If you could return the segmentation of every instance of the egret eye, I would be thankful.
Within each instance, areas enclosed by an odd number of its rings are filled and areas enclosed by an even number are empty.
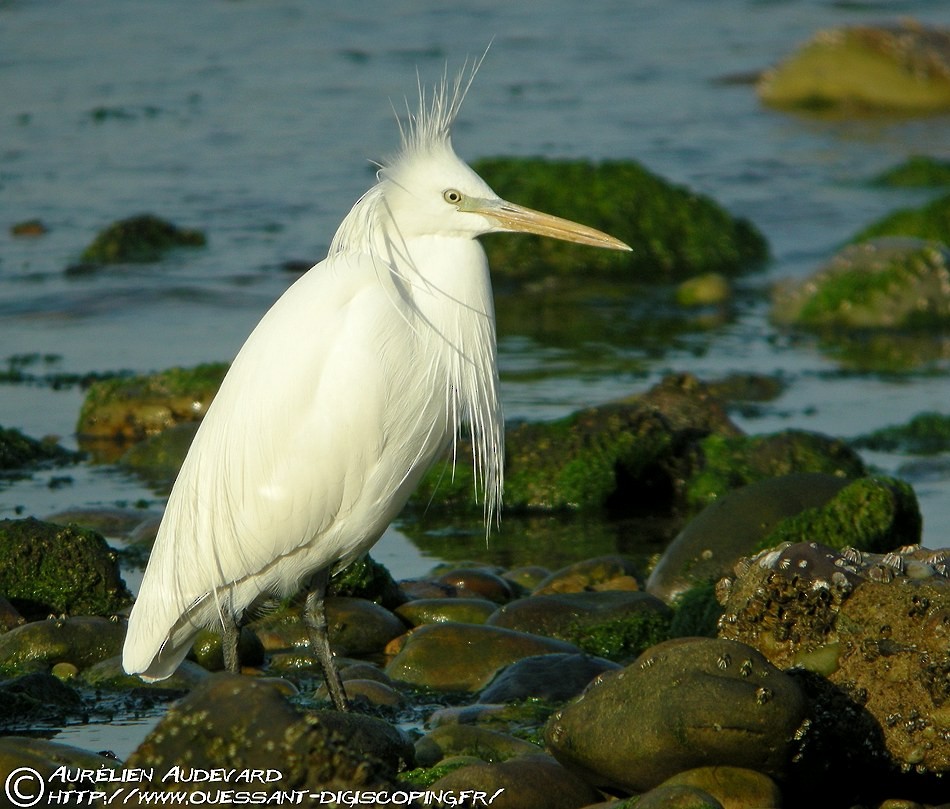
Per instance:
[[[463,196],[458,190],[452,189],[448,189],[443,192],[443,199],[448,203],[454,205],[461,203]]]

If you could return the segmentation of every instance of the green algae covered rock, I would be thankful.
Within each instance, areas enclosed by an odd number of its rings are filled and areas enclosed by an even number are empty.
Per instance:
[[[204,246],[206,242],[204,234],[197,230],[183,229],[153,215],[143,214],[116,222],[100,232],[82,254],[82,261],[98,264],[123,263],[144,263],[158,261],[166,251],[176,247],[189,247]]]
[[[688,480],[687,500],[692,510],[698,511],[730,490],[764,479],[799,473],[820,473],[843,478],[856,478],[865,474],[865,467],[857,453],[841,440],[806,431],[790,430],[778,433],[759,436],[732,436],[710,435],[699,442],[703,460],[700,470]]]
[[[28,617],[44,617],[50,614],[97,615],[106,616],[113,615],[131,602],[131,596],[120,575],[116,554],[99,533],[74,526],[63,526],[28,518],[20,520],[0,520],[0,593]]]
[[[696,586],[715,581],[730,573],[738,560],[757,551],[765,539],[787,519],[807,509],[823,506],[847,485],[847,479],[833,475],[811,473],[769,477],[727,492],[712,502],[690,521],[668,546],[653,569],[646,586],[649,592],[668,602],[678,598]]]
[[[473,167],[502,197],[604,230],[631,245],[632,253],[591,249],[540,237],[493,235],[483,240],[493,271],[500,279],[525,280],[554,275],[589,279],[592,274],[633,281],[677,281],[696,274],[716,272],[731,276],[754,268],[769,256],[765,238],[746,220],[734,218],[709,198],[665,181],[633,161],[594,163],[578,160],[549,160],[538,158],[495,158],[478,161]]]
[[[859,232],[852,238],[852,242],[860,242],[883,237],[905,237],[940,243],[945,250],[950,243],[950,194],[945,194],[919,207],[902,209],[893,212]],[[946,256],[942,262],[946,265]]]
[[[761,540],[756,550],[772,547],[788,542],[817,542],[834,549],[852,547],[862,551],[882,553],[898,547],[913,545],[921,540],[922,518],[913,488],[905,482],[894,478],[878,477],[866,477],[852,482],[841,490],[824,505],[806,509],[782,521],[768,536]]]
[[[90,386],[81,409],[76,431],[82,436],[123,441],[138,441],[183,422],[199,420],[205,413],[227,371],[227,364],[214,363],[188,368],[173,368],[156,374],[104,380]]]
[[[950,109],[950,30],[925,27],[909,19],[893,26],[868,27],[860,26],[822,31],[786,60],[762,74],[757,86],[758,95],[763,102],[771,106],[794,111],[816,113],[859,114],[877,113],[926,114]]]
[[[125,636],[125,627],[123,623],[96,616],[80,616],[66,619],[47,619],[30,622],[0,635],[0,674],[24,674],[37,671],[47,672],[58,663],[70,663],[79,671],[102,661],[120,655]]]
[[[913,155],[904,162],[880,173],[871,181],[876,185],[886,187],[913,188],[933,188],[950,186],[950,161],[942,160],[922,155]]]
[[[950,452],[950,415],[933,412],[924,412],[916,415],[905,424],[885,427],[852,440],[852,446],[883,452],[897,452],[909,454],[932,455]]]
[[[0,425],[0,473],[24,470],[34,467],[52,464],[67,464],[76,462],[81,456],[77,453],[71,452],[50,441],[34,439],[13,428],[4,428]]]
[[[939,243],[908,238],[894,239],[887,238],[868,241],[846,247],[825,266],[804,281],[783,283],[776,287],[773,298],[772,318],[775,323],[814,329],[927,329],[950,325],[950,249]],[[944,234],[950,243],[950,232]]]
[[[679,481],[691,471],[695,442],[707,435],[737,436],[739,431],[703,383],[690,376],[674,376],[666,379],[642,396],[578,412],[566,418],[554,422],[521,424],[506,431],[505,506],[512,510],[568,510],[585,511],[608,508],[625,511],[671,509],[679,505]],[[437,464],[423,480],[413,499],[431,510],[438,507],[457,509],[478,508],[471,497],[475,487],[471,465],[458,465],[451,480],[442,464]],[[458,456],[463,458],[468,449],[459,447]]]

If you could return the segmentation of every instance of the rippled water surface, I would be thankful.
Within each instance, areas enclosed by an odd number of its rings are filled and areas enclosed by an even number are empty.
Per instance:
[[[948,406],[947,361],[907,374],[848,373],[814,341],[777,334],[767,321],[766,287],[775,279],[811,272],[859,228],[894,208],[926,201],[926,192],[873,190],[866,178],[916,152],[950,158],[950,118],[817,122],[762,109],[747,78],[823,27],[885,21],[909,12],[934,25],[950,22],[945,3],[707,0],[514,3],[500,1],[371,3],[292,1],[85,0],[81,3],[6,0],[0,9],[0,361],[21,354],[51,355],[38,369],[70,373],[157,369],[230,358],[267,307],[293,279],[284,263],[320,261],[339,220],[373,179],[371,160],[389,155],[398,141],[393,111],[415,101],[417,74],[428,83],[492,46],[462,111],[455,138],[458,153],[470,159],[502,154],[636,159],[661,175],[710,195],[736,214],[750,218],[767,236],[775,259],[761,273],[747,278],[736,315],[712,330],[666,336],[662,329],[607,329],[595,339],[565,346],[503,320],[500,338],[504,404],[510,418],[549,418],[647,388],[671,370],[713,379],[735,371],[781,373],[789,385],[780,399],[736,419],[750,433],[798,427],[848,437]],[[120,218],[147,211],[208,233],[207,249],[175,253],[160,263],[77,274],[65,272],[100,228]],[[0,517],[146,500],[159,507],[155,494],[109,467],[72,469],[72,484],[50,487],[51,472],[0,489]],[[36,435],[58,434],[70,446],[82,393],[76,388],[0,384],[0,424]],[[913,478],[925,515],[925,541],[932,547],[950,545],[950,463],[935,463]],[[393,530],[375,553],[398,576],[420,575],[433,562]],[[126,754],[145,731],[133,730],[66,730],[64,740]],[[609,302],[604,318],[648,317],[640,291]],[[50,232],[32,240],[10,236],[11,223],[39,217]],[[880,454],[867,458],[887,472],[914,472],[913,459]]]

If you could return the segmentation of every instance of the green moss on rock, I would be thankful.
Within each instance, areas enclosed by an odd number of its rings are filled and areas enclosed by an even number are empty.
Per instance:
[[[911,237],[938,242],[950,246],[950,194],[945,194],[919,207],[900,209],[891,213],[859,232],[852,238],[852,242],[860,242],[875,238],[888,236]]]
[[[99,264],[120,263],[143,263],[157,261],[167,251],[176,247],[191,247],[204,246],[207,240],[201,231],[180,228],[173,224],[150,214],[144,214],[118,221],[100,232],[82,254],[82,261]]]
[[[756,550],[763,550],[787,542],[816,542],[836,550],[851,547],[864,551],[883,553],[898,547],[920,543],[922,520],[916,496],[910,484],[896,479],[884,477],[866,477],[853,482],[843,489],[822,507],[807,509],[782,521],[772,533],[762,541]]]
[[[174,368],[154,374],[106,380],[95,383],[89,388],[81,409],[76,431],[83,436],[129,441],[139,441],[182,422],[199,420],[205,413],[228,369],[225,363],[211,363],[189,368]]]
[[[62,526],[27,518],[22,520],[0,520],[0,592],[26,616],[41,617],[51,614],[93,615],[108,616],[114,614],[132,601],[119,572],[116,554],[98,533],[72,525]]]
[[[932,188],[950,186],[950,161],[940,160],[928,156],[914,155],[904,162],[881,173],[872,180],[875,185],[889,187]]]
[[[692,510],[699,510],[726,492],[759,480],[797,473],[823,473],[845,478],[859,477],[865,474],[865,467],[857,453],[841,440],[806,431],[791,430],[763,436],[733,436],[711,435],[699,442],[703,458],[700,471],[689,480],[687,486],[687,500]]]
[[[776,287],[771,318],[777,323],[815,329],[927,329],[950,325],[950,250],[938,243],[911,239],[882,238],[849,246],[836,255],[827,265],[803,281],[786,282]],[[950,223],[950,206],[945,214]]]
[[[538,158],[495,158],[480,160],[473,166],[500,195],[520,204],[542,209],[601,229],[631,245],[632,253],[598,250],[538,237],[495,235],[483,239],[493,271],[501,278],[522,280],[553,275],[600,275],[615,279],[676,281],[699,273],[720,273],[731,276],[752,269],[768,257],[767,241],[747,220],[733,217],[709,198],[668,182],[633,161],[594,163],[578,160],[549,160]]]
[[[77,453],[71,452],[50,441],[36,440],[25,435],[17,429],[0,427],[0,472],[27,469],[34,466],[50,464],[67,464],[76,462],[81,456]]]
[[[883,452],[897,452],[924,455],[933,455],[950,451],[950,415],[933,412],[925,412],[917,415],[905,424],[885,427],[855,439],[851,442],[853,446]]]

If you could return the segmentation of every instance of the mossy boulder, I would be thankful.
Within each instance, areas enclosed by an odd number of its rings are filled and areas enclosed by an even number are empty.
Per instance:
[[[950,452],[950,415],[933,412],[924,412],[916,415],[905,424],[885,427],[856,438],[851,442],[854,447],[882,452],[893,452],[920,455],[932,455]]]
[[[945,250],[950,243],[950,194],[946,194],[918,207],[900,209],[889,214],[860,231],[850,240],[856,243],[884,237],[900,237],[913,238],[941,244]],[[944,256],[944,267],[947,260]]]
[[[887,238],[868,241],[846,247],[825,266],[803,281],[786,282],[775,287],[771,317],[777,324],[816,329],[884,329],[893,330],[926,329],[950,326],[950,249],[938,243],[908,238]]]
[[[793,474],[766,478],[725,493],[712,502],[687,524],[666,549],[652,571],[646,586],[649,592],[669,603],[696,586],[715,581],[729,573],[738,560],[757,551],[765,539],[785,520],[807,509],[822,506],[836,496],[848,483],[846,478],[826,474]]]
[[[843,478],[856,478],[865,474],[865,466],[856,452],[844,441],[817,433],[797,430],[789,430],[777,433],[758,436],[737,436],[709,435],[698,442],[701,455],[698,471],[687,481],[687,501],[691,510],[697,512],[729,491],[760,480],[799,473],[820,473]]]
[[[917,544],[921,539],[922,520],[917,499],[912,487],[904,481],[885,477],[867,477],[851,482],[825,504],[806,509],[780,522],[771,533],[762,539],[755,551],[776,546],[786,542],[817,542],[834,549],[852,547],[864,551],[882,553],[898,547]]]
[[[950,161],[938,159],[923,155],[913,155],[904,162],[880,173],[872,181],[874,185],[886,187],[913,188],[933,188],[950,186]]]
[[[212,363],[189,368],[174,368],[155,374],[105,380],[93,384],[88,390],[80,412],[77,429],[80,436],[126,442],[140,441],[180,423],[199,420],[203,416],[226,374],[228,366],[222,363]]]
[[[768,257],[768,247],[762,234],[748,221],[733,217],[707,196],[673,185],[632,161],[594,163],[578,160],[550,160],[538,158],[494,158],[479,160],[473,167],[502,197],[604,230],[629,244],[634,252],[628,253],[592,249],[540,237],[493,235],[483,240],[494,274],[500,279],[523,281],[553,275],[587,280],[594,274],[617,280],[672,282],[697,274],[714,272],[731,276],[752,269]]]
[[[40,466],[69,464],[78,461],[81,455],[62,448],[53,441],[34,439],[13,428],[4,428],[0,425],[0,475],[6,476],[9,472],[17,472]]]
[[[27,674],[33,672],[48,672],[58,663],[69,663],[80,671],[97,663],[120,654],[125,636],[125,623],[96,616],[80,616],[66,619],[47,619],[30,622],[0,635],[0,673],[11,675]]]
[[[950,110],[950,29],[929,28],[913,21],[905,21],[895,25],[874,27],[858,26],[821,31],[783,62],[763,73],[757,85],[758,97],[768,105],[787,110],[811,113],[859,114],[878,113],[922,114]]]
[[[737,436],[740,432],[702,383],[690,376],[668,377],[641,397],[584,410],[560,420],[546,423],[526,423],[509,428],[506,435],[505,502],[507,510],[553,510],[586,511],[604,509],[633,513],[677,508],[681,499],[680,481],[691,472],[696,441],[707,435]],[[454,476],[448,476],[440,463],[425,477],[415,495],[415,502],[427,504],[429,512],[436,508],[469,509],[481,508],[471,498],[475,487],[471,465],[457,465]],[[459,449],[458,456],[463,458],[466,450]]]
[[[0,521],[0,592],[26,617],[44,617],[50,614],[97,615],[106,616],[114,614],[131,602],[131,596],[120,575],[116,554],[99,533],[74,526],[64,526],[28,519]]]
[[[97,264],[128,263],[144,263],[158,261],[166,251],[178,247],[196,247],[205,245],[206,239],[203,233],[197,230],[184,229],[153,215],[143,214],[116,222],[100,232],[82,254],[82,261]]]
[[[650,594],[638,591],[608,590],[600,591],[536,595],[513,602],[499,609],[488,621],[490,625],[568,641],[589,654],[615,661],[630,659],[648,647],[668,638],[672,611],[661,601]]]

